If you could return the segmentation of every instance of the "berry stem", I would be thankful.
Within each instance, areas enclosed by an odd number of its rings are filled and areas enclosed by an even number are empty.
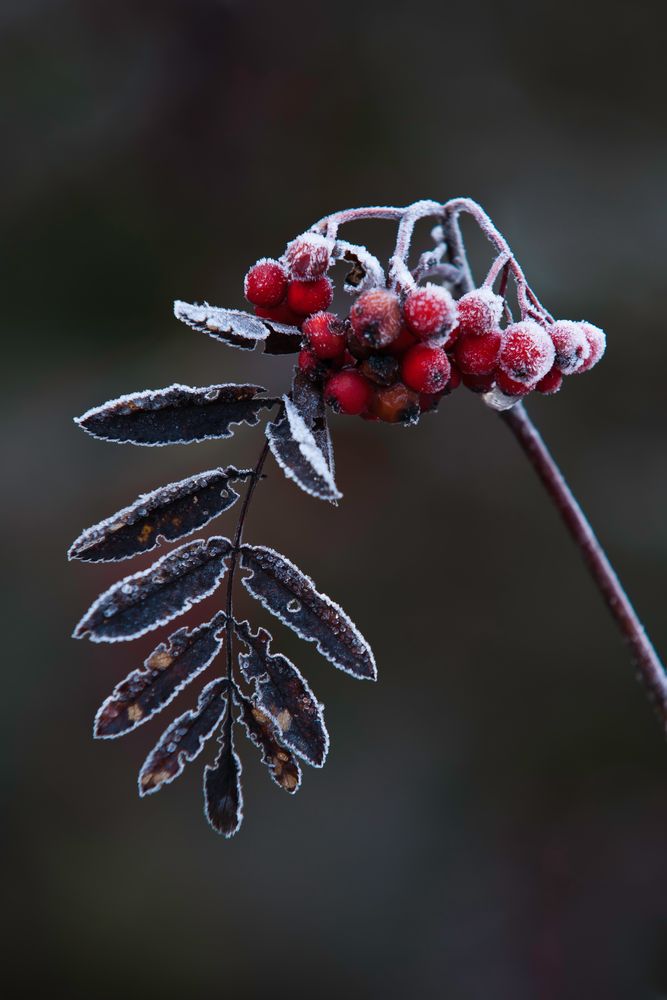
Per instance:
[[[541,437],[522,404],[518,403],[514,407],[499,414],[516,438],[562,517],[625,640],[629,646],[643,682],[654,700],[662,722],[667,726],[667,676],[661,662],[591,526]]]

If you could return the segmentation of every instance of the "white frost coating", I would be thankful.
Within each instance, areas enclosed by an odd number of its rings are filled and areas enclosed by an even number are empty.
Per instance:
[[[367,653],[372,670],[372,676],[368,677],[354,672],[332,657],[329,651],[325,649],[317,638],[302,631],[294,622],[292,618],[286,617],[278,611],[261,595],[250,589],[247,584],[251,584],[254,573],[251,568],[243,565],[243,557],[241,561],[242,568],[250,570],[250,575],[242,578],[242,583],[246,588],[267,610],[295,632],[299,637],[307,641],[316,643],[316,649],[338,669],[360,680],[377,680],[377,667],[372,649],[357,627],[342,608],[327,595],[318,591],[312,579],[284,555],[267,546],[248,546],[248,548],[266,552],[281,561],[300,577],[304,584],[311,587],[316,597],[333,609],[337,616],[343,620],[359,643],[363,646]]]
[[[240,758],[237,753],[232,742],[230,749],[230,753],[235,765],[235,772],[237,791],[237,806],[236,817],[237,821],[234,829],[227,831],[222,831],[213,826],[208,813],[209,801],[206,783],[206,775],[209,770],[213,770],[216,765],[205,765],[203,776],[204,806],[204,814],[211,827],[216,833],[224,835],[227,840],[236,834],[242,824],[244,803],[241,777],[243,768]],[[221,754],[225,749],[224,744],[221,748]]]
[[[522,397],[516,396],[509,396],[504,394],[499,388],[495,387],[489,392],[482,394],[482,399],[485,404],[494,410],[500,412],[511,409],[515,405],[520,402]]]
[[[358,294],[362,291],[376,287],[385,287],[386,281],[385,273],[378,259],[367,250],[365,246],[353,244],[343,240],[336,240],[333,252],[333,258],[344,260],[350,263],[354,263],[354,259],[358,260],[366,273],[359,285],[352,285],[344,284],[344,290],[351,294]]]
[[[293,326],[279,323],[261,318],[244,311],[211,306],[206,303],[199,305],[176,300],[174,304],[174,316],[193,328],[214,336],[219,333],[223,335],[228,334],[250,341],[265,341],[271,331],[300,335],[299,329]]]
[[[335,240],[313,232],[307,232],[293,239],[287,246],[285,254],[293,278],[300,281],[316,279],[326,272],[329,266],[332,252],[335,244]]]
[[[339,499],[343,496],[337,488],[326,458],[318,446],[312,433],[308,428],[292,401],[285,395],[283,401],[291,435],[298,446],[301,454],[315,472],[325,483],[329,488],[330,493],[324,498],[329,499]],[[287,477],[298,483],[298,485],[312,495],[321,497],[321,495],[306,487],[291,468],[284,463],[277,452],[272,448],[273,453]]]
[[[556,353],[555,364],[559,371],[566,376],[572,374],[582,368],[591,355],[591,347],[584,331],[584,323],[566,320],[559,320],[547,329],[554,344]]]
[[[186,729],[194,722],[201,711],[206,707],[211,691],[216,685],[222,688],[226,685],[226,679],[216,678],[208,683],[202,690],[195,708],[187,711],[175,719],[165,730],[157,743],[144,762],[138,776],[138,788],[140,797],[153,794],[161,789],[164,785],[169,784],[182,774],[186,763],[192,763],[201,752],[204,746],[221,720],[227,707],[227,696],[221,699],[221,710],[206,733],[200,735],[198,745],[191,754],[184,750],[178,753],[178,769],[174,775],[167,777],[158,784],[151,787],[142,787],[142,775],[148,771],[157,752],[170,742],[169,738],[174,731],[182,728]]]

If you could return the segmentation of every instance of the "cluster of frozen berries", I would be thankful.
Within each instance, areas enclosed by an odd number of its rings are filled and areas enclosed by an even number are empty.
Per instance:
[[[282,261],[262,259],[246,274],[245,293],[257,315],[300,327],[305,341],[297,362],[302,372],[324,385],[324,397],[335,411],[393,423],[414,423],[422,412],[434,409],[442,397],[461,384],[478,393],[494,392],[510,402],[535,390],[546,395],[559,391],[564,376],[589,371],[606,349],[604,331],[586,322],[524,320],[501,327],[504,299],[485,286],[472,290],[456,302],[446,288],[433,284],[419,285],[400,295],[383,287],[370,288],[358,296],[345,320],[328,311],[333,298],[333,286],[326,273],[331,261],[331,244],[324,237],[309,233],[290,244]]]

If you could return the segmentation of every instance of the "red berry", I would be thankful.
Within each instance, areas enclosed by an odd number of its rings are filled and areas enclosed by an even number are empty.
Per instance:
[[[418,342],[416,338],[406,325],[403,325],[397,338],[391,343],[387,349],[390,354],[394,356],[398,356],[402,354],[409,348]]]
[[[310,281],[323,276],[329,267],[332,242],[323,236],[312,233],[306,233],[291,242],[287,247],[286,258],[293,278],[303,281]]]
[[[318,381],[324,377],[326,373],[326,368],[316,356],[309,349],[304,349],[299,352],[297,362],[300,371],[313,381]]]
[[[359,341],[375,349],[387,347],[399,337],[402,325],[400,305],[397,295],[387,289],[375,288],[362,293],[351,308],[350,319],[354,333]]]
[[[344,326],[333,313],[319,312],[306,319],[302,326],[302,331],[308,342],[309,347],[319,359],[332,359],[342,354],[346,345],[345,331]]]
[[[458,329],[460,335],[480,336],[496,329],[502,315],[503,307],[503,299],[487,287],[482,287],[465,294],[457,301],[458,313]]]
[[[523,396],[528,394],[532,391],[532,387],[513,379],[500,369],[495,372],[495,381],[497,388],[507,396]]]
[[[550,337],[543,327],[530,319],[507,326],[503,332],[498,364],[501,370],[512,379],[532,386],[544,376],[553,366],[555,358],[555,349]]]
[[[258,261],[247,273],[244,280],[244,293],[246,297],[252,304],[263,307],[269,307],[276,306],[282,302],[286,295],[288,283],[287,275],[282,265],[276,260],[265,258]]]
[[[333,287],[330,279],[324,276],[312,281],[290,281],[287,288],[287,303],[294,312],[303,315],[307,315],[328,309],[333,297]]]
[[[491,391],[495,384],[495,371],[481,375],[467,374],[462,374],[461,379],[463,383],[467,388],[476,393],[485,393]]]
[[[405,320],[410,330],[421,340],[439,337],[444,338],[456,321],[457,307],[451,295],[445,288],[430,283],[423,287],[417,288],[409,292],[404,302],[403,308]]]
[[[577,372],[579,374],[590,370],[600,359],[604,353],[606,345],[606,337],[604,331],[598,327],[586,322],[582,322],[581,326],[590,348],[590,355],[584,362]]]
[[[563,380],[563,375],[555,364],[554,367],[536,384],[535,388],[541,393],[547,395],[555,394],[561,387]]]
[[[420,413],[429,412],[436,409],[444,393],[439,391],[438,393],[432,394],[421,393],[419,396]]]
[[[547,329],[555,348],[555,364],[558,370],[567,376],[578,371],[590,356],[591,349],[581,323],[565,320],[560,320]]]
[[[261,318],[267,319],[277,323],[299,327],[303,320],[303,317],[298,315],[290,308],[285,301],[276,306],[268,308],[267,307],[255,306],[255,314]]]
[[[459,387],[461,383],[461,374],[454,362],[453,363],[450,358],[450,379],[447,388],[448,393]]]
[[[462,374],[478,376],[490,374],[495,368],[501,342],[501,331],[495,330],[478,336],[469,334],[461,336],[455,345],[454,354],[458,368]]]
[[[372,391],[370,383],[361,375],[354,371],[341,371],[331,376],[326,384],[324,394],[325,401],[337,412],[350,415],[359,415],[367,409],[371,399]]]
[[[420,414],[420,395],[400,383],[397,384],[389,387],[376,387],[370,403],[370,414],[383,422],[409,424],[417,422]]]
[[[418,344],[406,351],[401,363],[401,373],[403,381],[408,387],[420,393],[436,393],[441,391],[446,387],[450,374],[450,363],[448,357],[441,348],[429,346],[425,344]]]

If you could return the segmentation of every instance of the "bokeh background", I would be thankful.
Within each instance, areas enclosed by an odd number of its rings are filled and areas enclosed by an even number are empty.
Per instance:
[[[106,648],[68,639],[75,620],[119,569],[65,563],[65,549],[79,530],[161,483],[226,461],[247,465],[259,446],[260,429],[241,429],[230,442],[150,451],[97,443],[76,430],[70,417],[118,393],[169,384],[249,379],[277,388],[288,379],[290,360],[237,353],[179,326],[170,313],[174,296],[242,307],[241,277],[257,256],[279,254],[287,240],[327,212],[346,206],[472,194],[504,229],[544,301],[559,316],[587,317],[608,329],[609,353],[596,372],[529,406],[599,532],[659,648],[666,652],[667,526],[665,272],[667,249],[664,11],[657,2],[556,3],[427,0],[329,5],[221,0],[4,0],[0,14],[3,373],[4,736],[5,833],[3,980],[10,995],[217,997],[645,998],[667,997],[667,746],[613,625],[562,526],[506,428],[470,394],[461,391],[416,430],[334,419],[338,480],[346,498],[337,510],[306,497],[273,468],[251,516],[248,536],[286,552],[348,609],[376,650],[380,683],[356,684],[281,629],[276,645],[297,660],[326,706],[333,747],[325,770],[310,773],[294,800],[271,785],[249,745],[243,747],[247,816],[240,836],[228,843],[212,835],[201,816],[201,762],[159,796],[139,802],[134,774],[162,729],[162,719],[118,743],[93,743],[91,717],[112,686],[150,650],[152,641]],[[354,234],[387,251],[391,233],[380,224]]]

